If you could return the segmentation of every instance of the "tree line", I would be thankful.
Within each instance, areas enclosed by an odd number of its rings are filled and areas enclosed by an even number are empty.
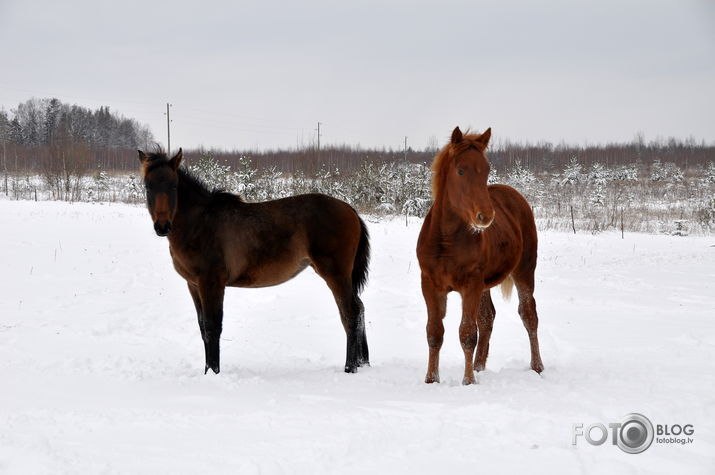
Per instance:
[[[0,109],[0,151],[4,173],[45,172],[85,173],[98,171],[136,171],[136,148],[149,149],[158,147],[148,126],[113,112],[106,105],[94,110],[77,105],[66,104],[55,98],[33,99],[21,103],[10,112]],[[672,163],[686,172],[700,169],[715,158],[715,145],[690,139],[661,138],[647,142],[641,133],[628,143],[585,145],[555,144],[543,142],[535,144],[496,140],[490,147],[489,158],[496,169],[507,170],[522,167],[536,173],[554,173],[564,169],[574,158],[586,168],[598,162],[609,168],[634,163],[645,169],[656,161]],[[321,147],[312,146],[287,150],[252,150],[184,149],[189,160],[209,156],[224,164],[237,168],[244,157],[249,157],[258,169],[272,169],[287,175],[301,173],[307,176],[313,176],[326,170],[347,175],[356,173],[367,163],[378,165],[393,163],[429,164],[438,151],[437,141],[433,136],[424,150],[356,147],[347,145]]]
[[[504,141],[489,146],[488,157],[493,166],[503,170],[510,170],[516,167],[523,167],[537,174],[560,172],[574,159],[587,168],[598,162],[607,167],[615,167],[628,164],[637,164],[645,169],[656,161],[672,163],[685,171],[700,169],[715,159],[715,145],[708,145],[704,141],[698,142],[691,138],[683,140],[673,138],[653,140],[646,142],[642,135],[637,135],[631,142],[621,143],[582,145],[541,143],[535,144]],[[194,157],[210,156],[234,168],[239,166],[243,157],[250,157],[258,168],[273,168],[290,175],[299,172],[309,175],[314,175],[322,170],[338,170],[344,174],[356,173],[366,162],[377,165],[396,163],[429,164],[440,150],[435,145],[422,150],[377,149],[366,149],[345,145],[325,147],[319,150],[315,146],[299,150],[238,150],[230,151],[211,149],[186,150],[186,156]]]
[[[154,143],[154,138],[148,126],[111,111],[107,105],[95,109],[64,103],[56,98],[33,98],[19,104],[9,112],[0,108],[0,141],[3,170],[16,172],[32,170],[39,172],[47,170],[76,170],[97,168],[108,169],[126,169],[130,159],[136,161],[136,148],[149,147]]]

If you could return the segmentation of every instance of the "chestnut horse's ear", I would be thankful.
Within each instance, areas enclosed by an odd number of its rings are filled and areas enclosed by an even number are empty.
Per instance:
[[[484,149],[486,149],[488,145],[491,135],[491,128],[488,128],[486,131],[481,134],[477,141],[481,144],[483,145]]]
[[[146,162],[148,159],[148,157],[143,151],[139,150],[138,149],[139,159],[141,163]]]
[[[170,164],[174,170],[177,170],[183,157],[183,155],[182,148],[181,147],[174,157],[170,160]]]
[[[456,144],[460,143],[463,139],[463,135],[461,131],[458,126],[453,130],[451,138],[451,143]]]

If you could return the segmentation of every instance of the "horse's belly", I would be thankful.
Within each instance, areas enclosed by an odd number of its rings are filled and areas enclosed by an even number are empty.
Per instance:
[[[488,263],[477,260],[465,260],[461,257],[441,256],[426,263],[421,263],[421,268],[423,275],[427,276],[435,287],[443,291],[456,291],[460,292],[478,285],[487,289],[495,286],[502,282],[509,274],[516,264],[510,260],[500,260]]]
[[[266,287],[278,285],[283,283],[291,279],[304,270],[311,262],[307,259],[302,259],[287,263],[265,263],[259,266],[244,270],[229,282],[228,286],[253,288]]]

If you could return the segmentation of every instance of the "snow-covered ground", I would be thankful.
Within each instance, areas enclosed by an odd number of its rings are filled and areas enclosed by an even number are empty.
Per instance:
[[[715,238],[625,234],[578,235],[542,232],[536,294],[540,318],[541,353],[547,370],[540,376],[528,370],[528,339],[512,303],[496,298],[497,314],[487,369],[476,386],[462,387],[462,353],[458,342],[459,296],[451,295],[441,362],[442,385],[424,385],[427,354],[424,327],[426,319],[414,249],[420,221],[369,222],[373,252],[370,280],[364,295],[372,366],[352,375],[342,373],[345,339],[331,295],[322,281],[309,269],[288,284],[268,289],[230,289],[226,296],[221,373],[204,375],[203,349],[190,296],[170,262],[166,240],[155,236],[146,209],[131,206],[0,201],[0,473],[548,473],[715,473]],[[573,423],[612,422],[637,411],[662,424],[693,424],[694,442],[688,445],[656,444],[640,455],[630,455],[611,445],[571,444]]]

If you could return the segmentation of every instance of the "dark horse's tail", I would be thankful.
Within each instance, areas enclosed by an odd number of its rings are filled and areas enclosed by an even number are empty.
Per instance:
[[[363,220],[358,216],[361,230],[359,242],[354,260],[354,264],[352,272],[352,290],[355,295],[361,293],[366,283],[368,275],[368,269],[370,257],[370,253],[369,234],[366,226]]]

